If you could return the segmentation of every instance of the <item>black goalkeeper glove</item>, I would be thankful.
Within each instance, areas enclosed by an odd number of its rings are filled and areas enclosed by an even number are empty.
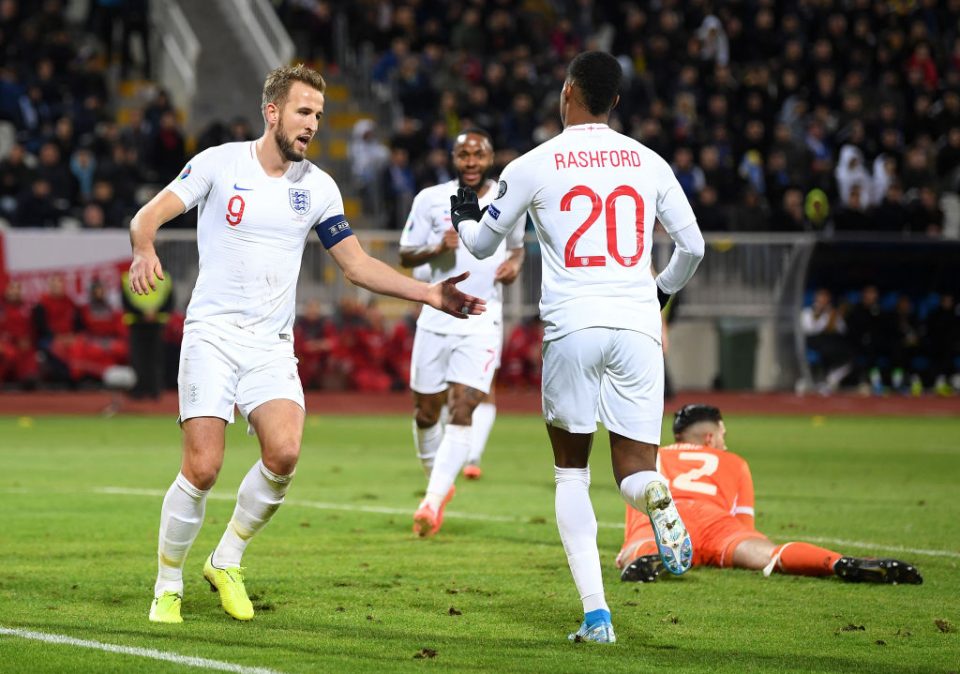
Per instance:
[[[657,298],[660,306],[661,312],[666,307],[673,295],[665,293],[658,285],[657,287]]]
[[[478,221],[482,218],[482,213],[478,203],[478,199],[477,195],[471,187],[459,187],[456,195],[451,195],[450,200],[451,206],[450,210],[451,214],[452,225],[456,231],[459,231],[459,223],[465,220],[471,220]]]

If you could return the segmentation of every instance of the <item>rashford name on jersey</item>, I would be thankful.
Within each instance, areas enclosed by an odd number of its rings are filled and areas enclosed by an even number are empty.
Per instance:
[[[556,169],[580,168],[631,167],[639,168],[641,164],[640,153],[634,150],[618,149],[606,149],[589,151],[585,150],[553,153]]]

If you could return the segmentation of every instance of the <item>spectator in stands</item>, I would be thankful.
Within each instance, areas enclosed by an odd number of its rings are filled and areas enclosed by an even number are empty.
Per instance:
[[[922,391],[922,384],[916,366],[915,358],[919,355],[920,339],[920,332],[919,327],[911,299],[906,294],[902,294],[898,297],[893,316],[893,330],[891,342],[891,361],[892,369],[890,382],[893,389],[903,393],[910,392],[918,396]]]
[[[704,171],[694,163],[692,150],[688,147],[684,146],[676,148],[674,155],[674,160],[671,167],[684,193],[690,201],[694,202],[706,183]]]
[[[863,183],[854,182],[849,188],[845,203],[841,205],[834,217],[835,231],[839,233],[844,232],[862,232],[875,229],[872,219],[867,214],[863,196],[864,188]]]
[[[14,218],[14,225],[25,227],[57,227],[62,212],[56,207],[50,184],[47,180],[39,177],[34,179],[25,192],[22,192],[18,199],[18,203]]]
[[[848,338],[855,354],[856,377],[862,390],[883,393],[882,370],[889,365],[890,337],[890,318],[880,307],[877,287],[869,284],[861,292],[860,301],[847,313]]]
[[[880,232],[899,233],[907,230],[908,222],[908,212],[903,203],[903,191],[901,186],[898,182],[894,182],[889,185],[883,199],[874,208],[871,215],[874,230]]]
[[[111,305],[107,298],[106,287],[96,278],[91,284],[87,304],[80,308],[80,316],[81,330],[67,353],[67,364],[73,381],[78,382],[86,380],[102,381],[104,372],[110,367],[127,363],[129,354],[127,334],[128,329],[123,319],[123,312]]]
[[[33,183],[34,171],[30,166],[27,153],[21,144],[17,143],[11,147],[6,158],[0,160],[0,215],[10,217],[17,212],[17,197],[22,193],[28,190],[29,185]]]
[[[41,146],[38,158],[37,174],[41,179],[45,180],[50,187],[49,198],[53,199],[58,210],[66,211],[74,200],[77,193],[77,181],[71,174],[67,165],[61,161],[61,153],[57,143],[47,142]]]
[[[361,194],[365,198],[379,197],[378,191],[380,178],[389,161],[390,151],[382,141],[376,136],[376,125],[373,120],[364,118],[356,121],[352,131],[352,139],[349,149],[352,176]]]
[[[791,232],[808,231],[812,229],[811,223],[807,220],[804,210],[804,196],[801,190],[795,187],[789,187],[783,193],[780,207],[774,217],[775,229]]]
[[[20,285],[17,281],[8,281],[0,305],[0,384],[14,383],[31,389],[37,382],[39,374],[39,365],[34,337],[34,324],[30,309],[23,300]]]
[[[302,314],[296,317],[294,332],[296,353],[300,378],[305,388],[323,388],[325,375],[329,365],[329,360],[336,338],[336,330],[331,320],[323,315],[320,301],[312,297],[307,303]]]
[[[821,393],[831,393],[837,390],[840,384],[852,369],[852,355],[846,336],[846,324],[840,312],[833,304],[831,292],[823,287],[816,290],[812,304],[801,311],[800,321],[802,333],[805,337],[807,349],[813,353],[815,370],[822,372],[822,380],[818,388]]]
[[[840,157],[835,170],[835,176],[840,197],[840,206],[850,206],[852,190],[857,189],[859,203],[857,208],[861,211],[870,206],[870,199],[872,194],[873,180],[864,165],[863,153],[855,145],[844,145],[840,151]]]
[[[78,196],[80,200],[85,201],[89,200],[92,195],[93,184],[96,173],[97,165],[96,159],[91,151],[85,148],[81,148],[74,153],[70,160],[69,167],[78,187]]]
[[[81,216],[81,226],[85,229],[103,229],[106,225],[104,213],[102,207],[96,203],[89,203],[83,208]]]
[[[160,175],[176,174],[186,162],[185,143],[182,133],[177,123],[176,114],[171,110],[167,110],[160,115],[158,126],[154,136],[154,140],[151,154],[153,167]]]
[[[908,230],[913,233],[923,234],[934,237],[942,235],[944,222],[944,214],[939,205],[937,192],[933,186],[925,185],[919,189],[919,198],[914,201],[908,209]]]
[[[62,383],[74,383],[68,363],[70,351],[82,326],[80,313],[75,303],[66,293],[65,280],[62,275],[56,274],[49,277],[47,290],[33,309],[32,317],[37,347],[41,355],[44,370],[42,376],[47,381]]]
[[[395,147],[391,149],[389,162],[384,170],[381,184],[384,186],[384,201],[386,205],[386,218],[385,227],[389,229],[400,229],[403,225],[416,191],[416,181],[415,176],[410,166],[409,155],[406,149],[402,147]]]
[[[938,305],[927,317],[924,328],[925,338],[925,350],[929,354],[934,391],[940,395],[951,395],[956,392],[960,392],[960,342],[960,314],[953,293],[944,293],[940,295]]]
[[[726,231],[730,229],[729,222],[725,210],[718,202],[718,196],[716,188],[707,183],[700,192],[696,204],[697,221],[702,231]]]

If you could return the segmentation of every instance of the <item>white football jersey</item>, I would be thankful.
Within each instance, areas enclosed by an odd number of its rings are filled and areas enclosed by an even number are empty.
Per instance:
[[[482,218],[483,223],[502,233],[516,218],[529,211],[540,241],[543,267],[540,309],[547,341],[586,327],[630,328],[661,340],[661,319],[654,278],[651,272],[651,250],[656,219],[671,233],[696,224],[695,215],[669,165],[660,156],[637,141],[612,130],[605,124],[577,124],[510,163],[503,171],[497,197]]]
[[[502,284],[493,280],[496,270],[508,257],[508,251],[523,247],[525,214],[521,213],[514,219],[505,239],[494,254],[483,260],[476,259],[461,243],[456,249],[434,258],[428,262],[430,275],[428,282],[435,283],[469,270],[470,277],[457,285],[464,292],[487,300],[486,312],[463,321],[425,305],[418,319],[417,326],[442,334],[479,334],[485,332],[499,332],[502,328]],[[450,212],[450,197],[456,193],[460,183],[455,180],[424,189],[415,198],[400,240],[400,248],[416,248],[438,245],[444,234],[452,228]],[[480,207],[490,204],[497,195],[497,184],[489,180],[487,192],[479,199]]]
[[[205,150],[194,157],[167,188],[183,201],[187,210],[198,205],[199,275],[186,313],[185,331],[202,328],[253,346],[293,340],[296,287],[307,237],[315,227],[328,248],[349,234],[340,193],[332,178],[307,160],[292,162],[284,176],[268,177],[256,156],[254,141],[225,144]]]

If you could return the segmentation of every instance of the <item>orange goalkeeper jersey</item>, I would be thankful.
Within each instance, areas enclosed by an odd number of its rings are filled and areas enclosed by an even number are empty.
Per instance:
[[[731,515],[750,529],[754,529],[754,491],[752,477],[746,460],[731,452],[700,445],[679,443],[660,448],[657,461],[658,470],[667,479],[681,516],[686,523],[688,516],[713,519]],[[645,514],[628,507],[626,521],[626,542],[642,535],[642,529],[650,527],[648,518]]]

